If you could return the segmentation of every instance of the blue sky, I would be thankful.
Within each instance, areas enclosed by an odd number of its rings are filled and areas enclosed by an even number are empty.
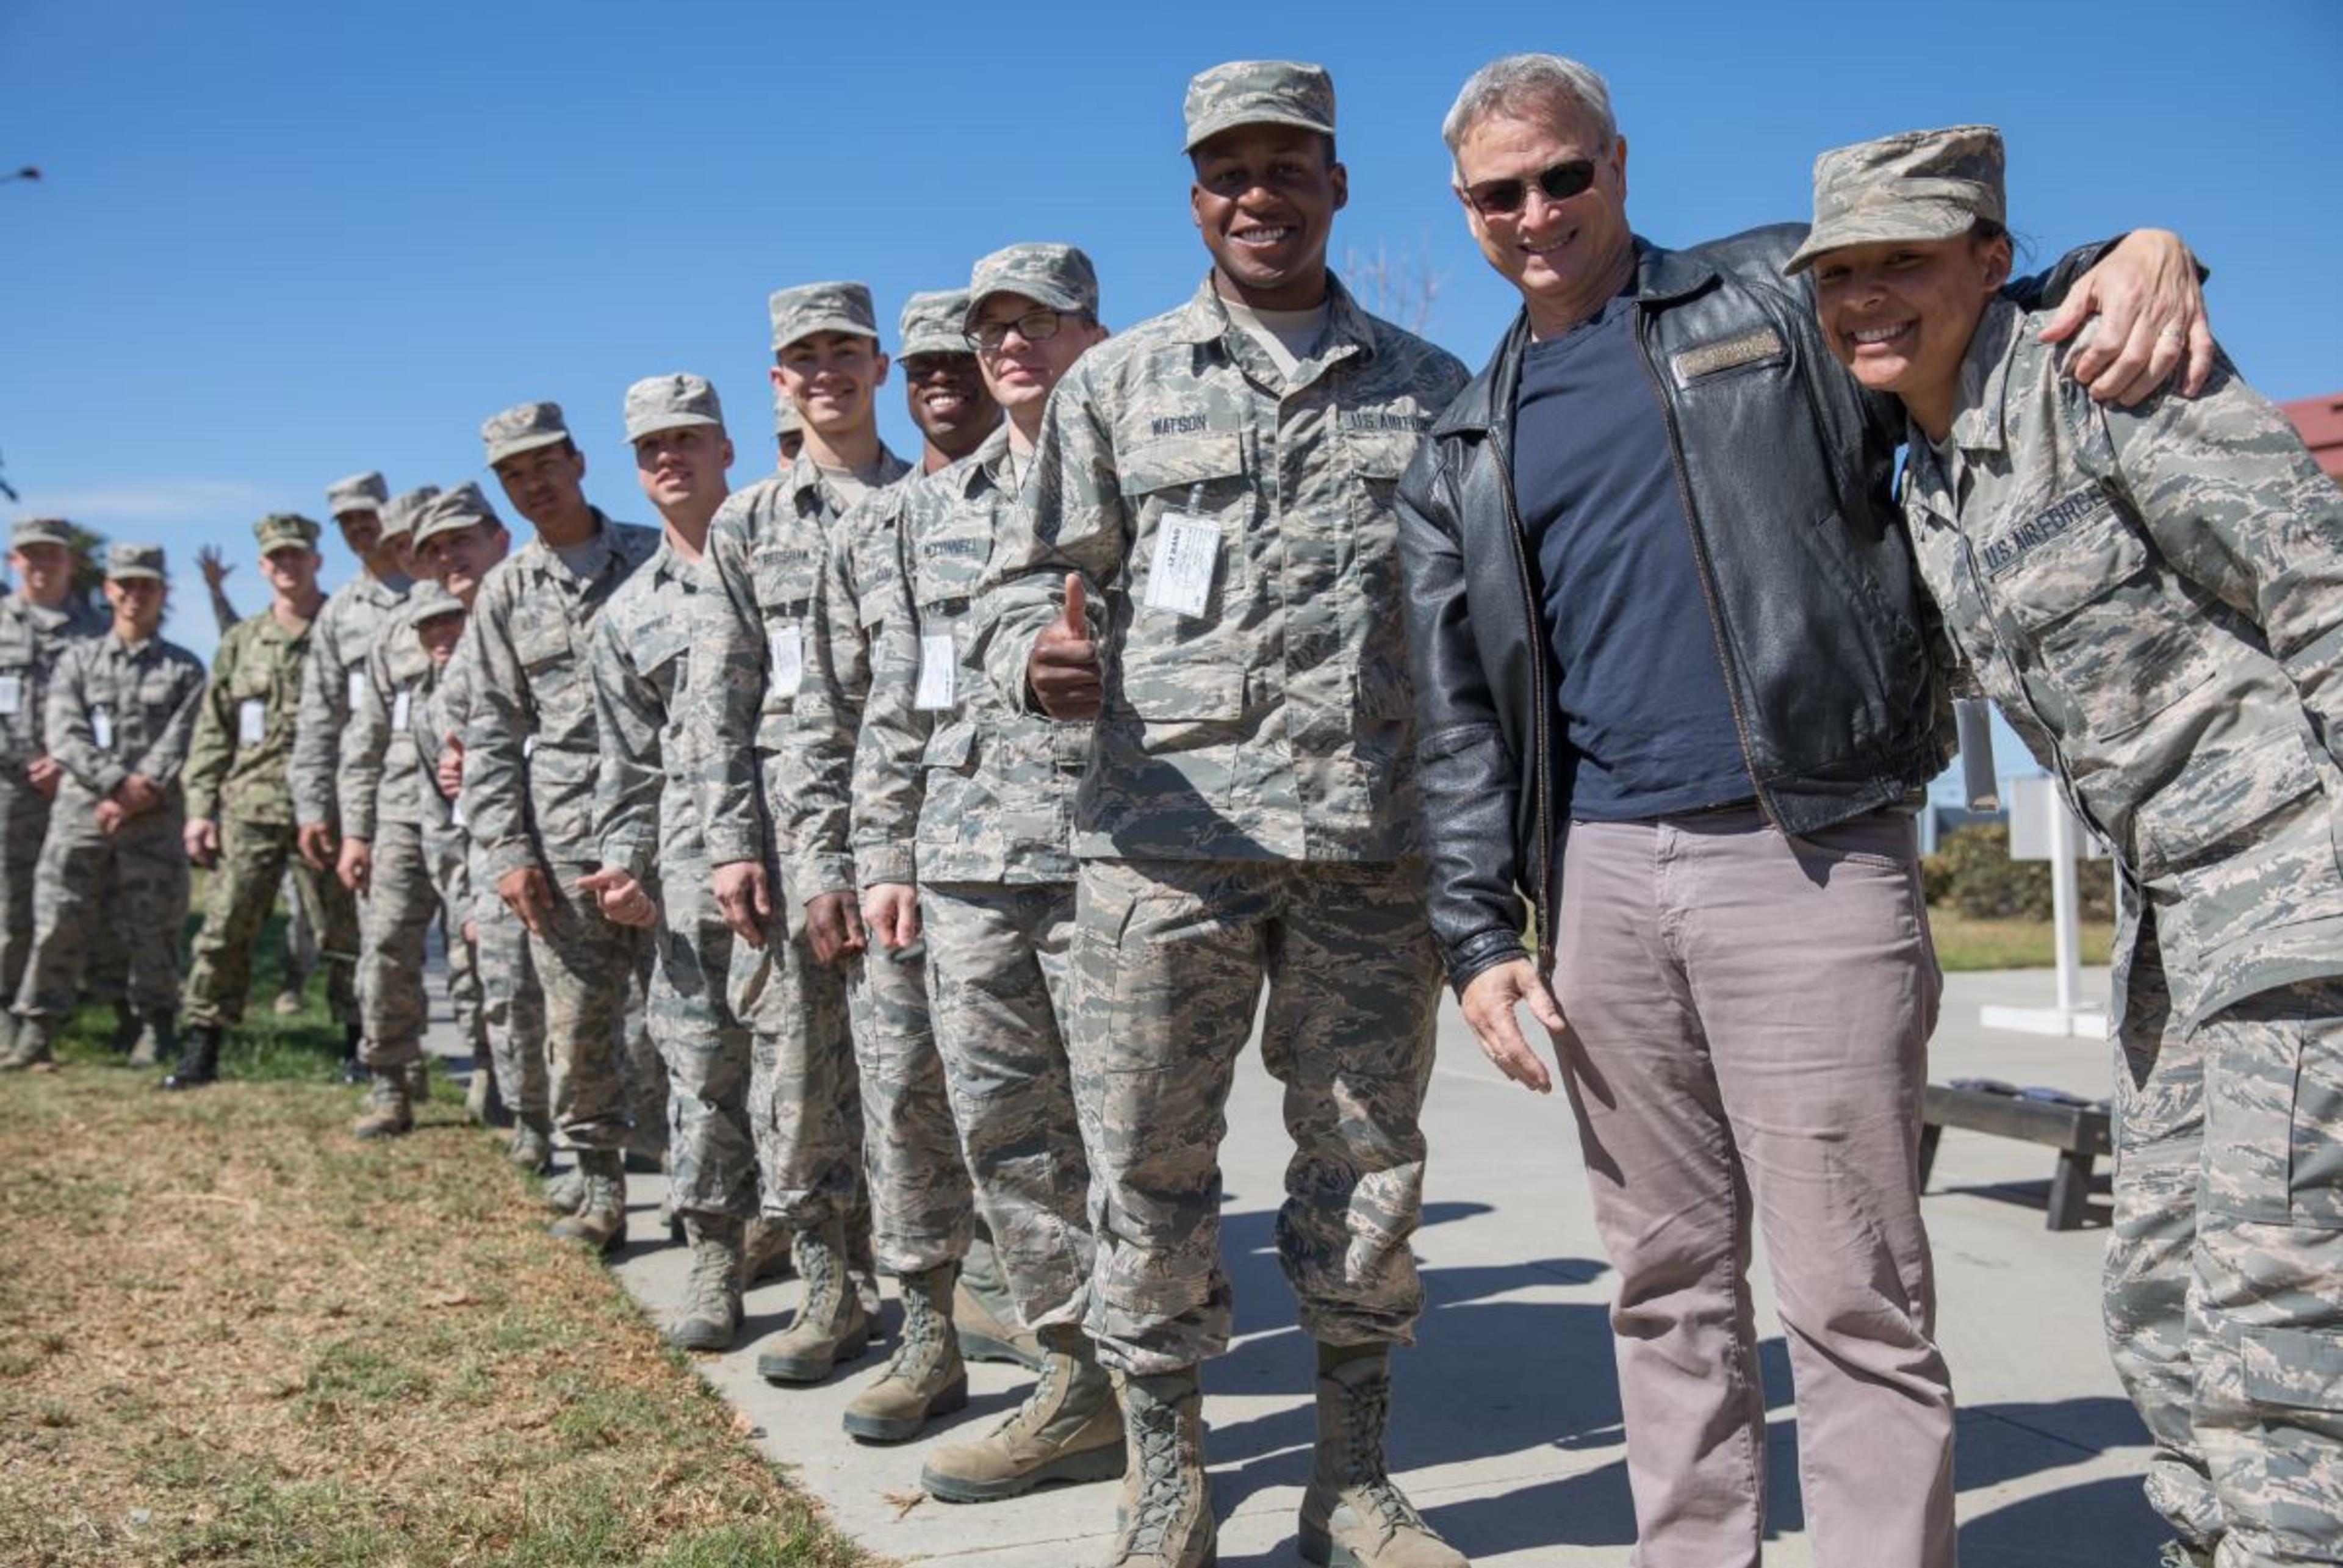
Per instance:
[[[176,635],[203,652],[213,640],[190,557],[206,540],[245,563],[230,588],[247,608],[259,600],[249,522],[270,508],[322,514],[322,486],[347,471],[379,467],[396,487],[479,477],[478,420],[534,397],[562,401],[590,457],[589,493],[618,516],[647,517],[620,434],[620,393],[638,376],[690,368],[715,379],[740,438],[736,485],[769,467],[765,296],[782,284],[840,276],[869,280],[889,321],[906,292],[961,283],[975,256],[1017,239],[1065,239],[1093,254],[1111,325],[1129,324],[1184,299],[1205,266],[1187,215],[1179,101],[1190,73],[1232,56],[1316,58],[1334,72],[1353,198],[1333,248],[1385,249],[1443,278],[1430,334],[1477,364],[1514,307],[1472,249],[1450,193],[1437,122],[1462,78],[1491,55],[1533,47],[1574,54],[1607,75],[1630,149],[1630,211],[1641,233],[1679,243],[1805,214],[1811,156],[1823,147],[1914,126],[1990,120],[2008,137],[2013,222],[2045,260],[2069,243],[2143,224],[2179,228],[2215,266],[2215,324],[2251,379],[2279,398],[2343,389],[2343,171],[2331,131],[2343,61],[2343,5],[2287,0],[2214,13],[2162,0],[2031,7],[1412,5],[1141,6],[728,4],[306,4],[10,0],[0,5],[0,167],[38,164],[45,182],[0,186],[0,456],[26,510],[61,511],[115,537],[163,540],[181,577]],[[897,386],[881,394],[890,438],[910,447]]]

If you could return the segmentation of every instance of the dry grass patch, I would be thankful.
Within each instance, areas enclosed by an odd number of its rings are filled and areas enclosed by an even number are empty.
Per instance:
[[[155,1094],[149,1075],[85,1064],[0,1081],[0,1562],[45,1564],[508,1565],[642,1563],[666,1568],[843,1567],[870,1561],[828,1530],[743,1440],[729,1410],[654,1333],[597,1261],[546,1238],[525,1188],[442,1091],[411,1138],[365,1147],[347,1139],[348,1092],[307,1082],[237,1082],[187,1097]]]

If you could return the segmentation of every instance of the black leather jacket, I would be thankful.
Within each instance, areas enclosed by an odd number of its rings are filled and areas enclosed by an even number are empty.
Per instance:
[[[1931,649],[1936,637],[1889,482],[1905,418],[1893,401],[1865,395],[1827,353],[1807,286],[1779,271],[1806,230],[1784,225],[1675,252],[1636,240],[1637,341],[1665,411],[1675,472],[1710,616],[1713,634],[1760,809],[1785,833],[1802,835],[1907,798],[1948,759],[1946,693]],[[1555,669],[1540,613],[1544,590],[1512,494],[1510,442],[1527,321],[1520,317],[1484,368],[1437,420],[1400,486],[1399,505],[1431,919],[1453,986],[1521,953],[1532,918],[1540,972],[1551,973],[1560,839],[1570,804],[1555,791]],[[2063,288],[2104,246],[2067,256],[2047,281]],[[2056,298],[2032,279],[2011,293],[2028,306]]]

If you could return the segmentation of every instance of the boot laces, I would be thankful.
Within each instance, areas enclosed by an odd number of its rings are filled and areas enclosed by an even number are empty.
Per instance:
[[[1056,1407],[1058,1388],[1065,1380],[1071,1359],[1055,1352],[1044,1355],[1036,1381],[1026,1400],[1000,1422],[994,1431],[998,1436],[1021,1430],[1038,1432],[1046,1422],[1048,1413]]]
[[[687,1287],[687,1298],[693,1316],[728,1316],[731,1311],[731,1259],[728,1251],[718,1242],[704,1240],[695,1243],[693,1261]]]
[[[900,1342],[881,1377],[917,1382],[942,1353],[944,1316],[935,1311],[929,1297],[920,1290],[908,1288],[902,1292],[904,1313]]]
[[[1188,1498],[1188,1487],[1181,1463],[1181,1422],[1178,1408],[1150,1402],[1128,1415],[1140,1461],[1140,1491],[1135,1513],[1129,1524],[1131,1551],[1161,1553]]]
[[[1390,1406],[1390,1382],[1378,1379],[1353,1389],[1346,1403],[1339,1483],[1363,1513],[1369,1514],[1390,1534],[1404,1530],[1430,1531],[1428,1525],[1390,1479],[1383,1446]]]

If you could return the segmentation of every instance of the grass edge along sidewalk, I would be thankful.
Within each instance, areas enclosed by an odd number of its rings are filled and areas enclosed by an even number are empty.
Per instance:
[[[530,1182],[508,1170],[443,1086],[408,1138],[365,1147],[347,1139],[352,1094],[318,1081],[248,1081],[180,1097],[154,1093],[152,1074],[114,1066],[86,1014],[59,1070],[0,1079],[0,1562],[55,1565],[253,1563],[280,1565],[643,1563],[661,1568],[862,1568],[872,1563],[749,1446],[742,1425],[588,1254],[546,1239]],[[327,1071],[331,1049],[321,1040],[310,1070]]]

